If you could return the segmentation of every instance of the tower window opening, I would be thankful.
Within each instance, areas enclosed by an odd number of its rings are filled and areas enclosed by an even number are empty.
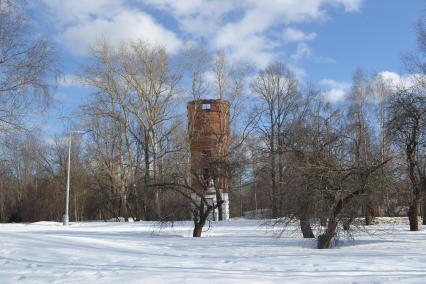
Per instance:
[[[202,109],[205,110],[211,110],[211,104],[207,104],[209,103],[205,104],[202,104]]]

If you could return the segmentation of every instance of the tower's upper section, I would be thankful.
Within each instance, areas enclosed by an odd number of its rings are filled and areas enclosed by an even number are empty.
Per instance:
[[[195,139],[199,136],[211,135],[220,136],[229,136],[230,104],[226,100],[212,99],[201,99],[189,102],[187,106],[188,114],[188,130],[190,139]]]

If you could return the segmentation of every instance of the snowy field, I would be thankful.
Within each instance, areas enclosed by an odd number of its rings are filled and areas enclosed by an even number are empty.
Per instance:
[[[75,223],[68,227],[52,222],[41,222],[30,224],[0,224],[0,283],[185,283],[426,283],[426,231],[409,233],[407,224],[384,224],[372,226],[368,231],[355,236],[356,241],[342,240],[337,248],[326,250],[313,249],[313,242],[301,239],[298,233],[293,232],[280,238],[276,237],[271,229],[266,228],[257,221],[228,221],[214,224],[205,234],[203,238],[191,238],[191,223],[178,223],[172,228],[161,229],[154,223],[145,222],[125,223]]]

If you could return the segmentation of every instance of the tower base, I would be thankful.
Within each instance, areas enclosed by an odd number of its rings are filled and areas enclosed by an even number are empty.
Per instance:
[[[221,196],[223,201],[224,201],[222,205],[222,220],[229,220],[230,216],[229,207],[229,200],[228,193],[223,193],[222,191]]]
[[[222,197],[223,202],[221,206],[222,208],[222,220],[229,220],[230,216],[229,207],[229,200],[228,193],[224,193],[222,189],[220,189],[221,199]],[[215,191],[208,193],[205,197],[209,205],[217,204],[217,200],[216,196]],[[211,212],[208,218],[208,220],[213,221],[220,221],[219,218],[219,211],[217,207],[216,209]],[[192,199],[193,199],[196,204],[201,204],[201,200],[199,196],[196,196],[198,195],[194,193],[190,195]]]

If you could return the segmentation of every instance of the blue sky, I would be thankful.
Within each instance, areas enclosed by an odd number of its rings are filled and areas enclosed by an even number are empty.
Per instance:
[[[29,3],[28,9],[38,33],[50,36],[56,46],[61,63],[64,68],[64,80],[60,82],[55,94],[59,109],[53,110],[42,121],[49,136],[59,133],[71,114],[87,99],[89,90],[78,85],[73,79],[80,68],[87,61],[88,47],[101,37],[106,37],[113,43],[140,38],[152,43],[163,45],[171,54],[177,54],[187,41],[205,42],[211,51],[224,50],[233,62],[249,62],[263,69],[270,61],[281,60],[303,81],[309,81],[320,87],[331,100],[344,100],[343,94],[349,88],[353,73],[359,67],[369,72],[383,72],[394,79],[399,79],[404,70],[401,61],[401,54],[416,49],[415,26],[417,19],[424,16],[425,0],[250,0],[244,1],[228,0],[41,0]]]

